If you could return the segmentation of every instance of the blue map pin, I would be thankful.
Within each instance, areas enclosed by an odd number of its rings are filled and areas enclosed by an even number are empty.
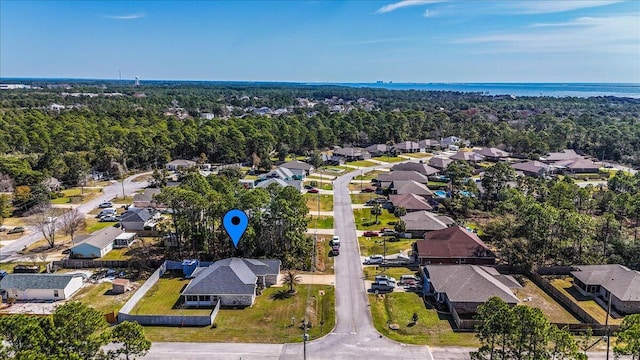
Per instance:
[[[246,214],[242,211],[237,209],[232,209],[225,214],[223,220],[223,224],[225,229],[231,238],[236,249],[240,239],[246,230],[248,225],[248,218]]]

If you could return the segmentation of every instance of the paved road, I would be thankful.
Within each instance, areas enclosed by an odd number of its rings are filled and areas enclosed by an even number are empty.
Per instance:
[[[111,185],[104,187],[102,195],[91,200],[86,203],[76,206],[78,210],[85,214],[97,207],[101,203],[112,199],[117,196],[121,196],[123,192],[127,195],[129,195],[140,189],[144,188],[149,185],[146,181],[140,182],[134,182],[133,179],[140,176],[151,174],[150,172],[135,175],[127,178],[122,182],[114,182]],[[29,233],[17,239],[0,249],[0,262],[7,262],[12,260],[16,257],[16,253],[25,247],[43,238],[42,234],[33,227],[28,227]]]

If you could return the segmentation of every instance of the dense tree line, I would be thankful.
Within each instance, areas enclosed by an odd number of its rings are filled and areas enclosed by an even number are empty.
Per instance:
[[[165,187],[156,199],[174,210],[171,225],[164,231],[176,240],[180,257],[189,256],[205,259],[217,259],[234,256],[265,258],[277,258],[281,260],[284,268],[309,269],[311,265],[313,239],[306,236],[308,207],[301,193],[293,187],[281,187],[275,184],[265,189],[259,188],[251,190],[244,189],[239,183],[237,177],[228,177],[229,171],[220,176],[212,176],[204,177],[196,172],[189,172],[182,179],[182,184],[178,187]],[[222,224],[222,220],[226,212],[235,208],[240,209],[246,212],[249,218],[249,225],[237,248],[234,247]]]

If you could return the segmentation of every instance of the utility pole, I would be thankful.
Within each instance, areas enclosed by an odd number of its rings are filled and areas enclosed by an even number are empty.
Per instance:
[[[304,330],[303,337],[303,359],[306,360],[306,343],[308,339],[307,328],[307,323],[306,316],[303,321],[303,326]]]
[[[612,295],[609,291],[608,301],[608,305],[606,318],[605,325],[605,332],[607,339],[606,360],[609,360],[610,346],[610,337],[609,318],[611,310],[611,301]]]

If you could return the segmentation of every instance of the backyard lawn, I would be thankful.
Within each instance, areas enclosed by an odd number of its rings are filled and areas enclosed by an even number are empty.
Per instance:
[[[122,294],[111,294],[112,282],[103,282],[96,284],[86,283],[84,287],[73,297],[73,301],[79,301],[105,314],[118,311],[126,302],[131,297],[135,291],[129,291]]]
[[[326,334],[332,330],[335,324],[335,300],[333,287],[324,285],[298,285],[296,296],[283,300],[275,300],[270,297],[281,288],[269,288],[264,290],[263,294],[256,298],[256,303],[251,307],[237,310],[229,309],[221,309],[215,320],[216,327],[145,327],[145,334],[148,339],[154,342],[217,342],[272,343],[301,342],[303,331],[301,327],[302,318],[306,315],[312,326],[308,331],[310,341]]]
[[[473,333],[454,332],[451,325],[453,321],[450,315],[439,313],[432,309],[427,309],[424,303],[418,294],[407,292],[398,292],[381,295],[368,295],[374,325],[381,334],[391,339],[404,343],[437,346],[465,346],[478,348],[479,344]],[[391,330],[388,324],[395,324],[399,325],[399,330]],[[418,316],[418,320],[414,325],[411,318],[415,312]]]
[[[86,219],[86,225],[84,231],[86,234],[90,234],[96,231],[103,229],[107,227],[112,226],[116,223],[114,222],[100,222],[98,221],[99,220],[92,217]]]
[[[375,224],[375,215],[371,215],[371,209],[367,208],[368,209],[354,209],[354,217],[356,224],[357,230],[373,230],[377,231],[384,227],[394,227],[388,222],[395,222],[399,220],[399,218],[396,218],[393,214],[388,212],[387,210],[383,209],[382,215],[378,215],[378,224]]]
[[[380,274],[384,274],[394,278],[399,281],[402,274],[403,275],[414,275],[419,277],[417,272],[405,267],[395,267],[387,268],[379,266],[364,266],[363,269],[365,280],[375,280],[375,276]]]
[[[155,314],[170,315],[207,315],[211,313],[212,309],[185,309],[181,307],[180,293],[188,284],[190,280],[185,279],[180,276],[175,277],[166,274],[158,280],[132,310],[130,314],[137,315],[151,315]]]
[[[365,160],[358,160],[360,161],[356,161],[348,162],[347,164],[352,166],[363,167],[370,167],[378,165],[377,163]]]
[[[385,243],[382,237],[358,237],[361,255],[364,256],[369,256],[375,254],[384,254]],[[410,250],[412,245],[417,239],[403,239],[393,242],[386,240],[386,255],[398,254],[401,250]],[[408,254],[410,252],[405,251],[404,254]]]
[[[102,188],[90,187],[86,187],[84,188],[72,188],[60,191],[64,196],[53,199],[51,201],[52,204],[67,204],[72,203],[76,204],[83,203],[100,195],[101,195]]]
[[[350,195],[352,204],[365,204],[369,199],[381,197],[382,196],[374,193],[359,193],[357,194],[352,194]]]
[[[368,172],[361,175],[357,175],[352,179],[355,180],[360,180],[369,181],[376,178],[381,174],[385,174],[389,173],[389,171],[375,170]],[[364,184],[363,186],[366,185],[370,185],[368,184]]]
[[[321,216],[319,217],[317,216],[312,215],[308,217],[311,219],[309,220],[308,225],[309,228],[326,229],[333,229],[334,225],[333,226],[334,221],[332,216]]]
[[[529,279],[524,279],[524,287],[521,289],[514,289],[515,295],[521,300],[525,299],[530,300],[523,304],[533,307],[539,308],[550,321],[560,323],[580,323],[580,321],[564,308],[550,296]]]
[[[333,211],[333,195],[327,194],[312,194],[308,193],[303,195],[305,198],[307,206],[311,213],[318,210],[318,198],[320,199],[319,203],[320,207],[320,211]]]
[[[416,153],[405,153],[401,155],[409,157],[414,158],[425,158],[433,156],[431,153],[425,153],[420,152]]]
[[[551,280],[551,284],[566,295],[576,304],[581,308],[600,322],[600,324],[605,324],[607,313],[605,309],[596,302],[593,298],[585,296],[578,292],[572,285],[572,278],[566,278],[564,279],[555,279]],[[623,319],[619,319],[609,318],[609,322],[612,324],[621,324]]]
[[[371,159],[375,160],[390,163],[394,163],[404,161],[408,160],[407,159],[399,157],[395,157],[391,156],[391,157],[384,156],[380,156],[378,157],[374,157]]]

